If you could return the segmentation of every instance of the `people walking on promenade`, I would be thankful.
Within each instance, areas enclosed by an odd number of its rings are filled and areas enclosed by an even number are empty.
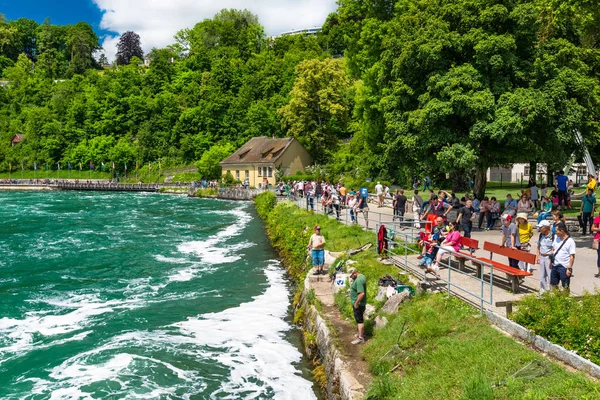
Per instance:
[[[583,196],[581,201],[580,212],[579,218],[582,229],[582,234],[585,235],[587,234],[587,227],[589,223],[590,229],[590,235],[592,232],[593,216],[595,212],[596,200],[593,189],[587,187],[586,191],[586,195]]]
[[[553,260],[550,280],[550,284],[553,289],[557,290],[560,282],[564,291],[568,292],[570,287],[570,280],[573,274],[573,268],[576,252],[576,246],[575,242],[569,235],[566,225],[562,222],[557,224],[555,241],[553,243],[553,257],[550,258]]]
[[[379,208],[383,207],[384,197],[384,189],[380,182],[377,182],[377,184],[375,187],[376,192],[378,201],[378,208]]]
[[[559,209],[565,209],[567,206],[567,198],[568,184],[569,180],[567,176],[564,175],[564,171],[559,171],[558,175],[555,178],[555,185],[558,191],[558,203]]]
[[[491,230],[493,229],[496,222],[500,217],[500,204],[497,200],[496,197],[491,197],[489,205],[489,211],[486,230]]]
[[[364,314],[367,302],[367,291],[366,293],[367,284],[365,275],[359,273],[356,268],[352,267],[348,271],[352,283],[350,287],[350,299],[352,303],[354,316],[357,326],[357,330],[356,339],[351,344],[359,344],[364,343]]]
[[[531,251],[531,246],[530,241],[533,235],[533,229],[532,225],[528,222],[527,217],[527,213],[518,213],[516,219],[519,237],[520,247],[517,248],[522,251],[529,252]],[[528,266],[525,262],[519,260],[519,268],[522,270],[532,272],[532,266]]]
[[[320,226],[314,226],[314,234],[310,236],[309,242],[307,246],[307,250],[312,252],[312,263],[315,270],[314,275],[325,274],[324,267],[325,258],[324,253],[325,238],[321,235]]]
[[[407,198],[404,194],[404,190],[400,189],[399,191],[396,191],[396,196],[395,194],[394,200],[395,214],[399,221],[403,221],[406,210],[406,207],[408,199]]]
[[[464,233],[464,237],[469,238],[471,237],[472,225],[474,218],[475,220],[476,213],[472,204],[472,200],[467,199],[464,206],[460,208],[457,220]]]
[[[430,191],[431,189],[431,180],[428,175],[424,178],[424,182],[423,191],[424,192],[429,189]]]
[[[550,221],[544,220],[538,224],[538,229],[540,233],[537,243],[537,252],[536,263],[540,265],[540,293],[542,293],[549,290],[549,282],[552,264],[550,258],[552,254],[554,237],[551,232]]]
[[[502,218],[503,223],[502,230],[502,235],[501,246],[513,249],[518,249],[520,246],[520,238],[517,226],[510,215],[503,215]],[[515,259],[509,258],[509,265],[514,268],[519,268],[519,261]]]

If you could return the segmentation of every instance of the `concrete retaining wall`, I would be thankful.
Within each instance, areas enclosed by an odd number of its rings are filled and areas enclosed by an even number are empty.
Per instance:
[[[263,193],[266,190],[262,189],[249,189],[227,188],[219,188],[217,197],[221,199],[234,200],[252,200],[259,194]]]
[[[306,312],[303,329],[315,336],[316,340],[318,355],[325,369],[325,373],[327,377],[327,398],[334,400],[356,400],[363,399],[365,393],[365,389],[354,377],[349,371],[347,363],[341,358],[341,354],[335,344],[335,336],[331,331],[325,320],[314,306],[307,304],[306,300],[306,295],[311,288],[309,276],[306,277],[300,306],[305,307]],[[310,356],[314,356],[313,351],[305,342],[305,351]]]
[[[536,349],[545,353],[571,366],[576,369],[596,378],[600,378],[600,366],[597,365],[573,352],[566,349],[561,346],[552,343],[528,330],[524,327],[510,320],[490,311],[486,311],[486,315],[489,321],[503,331],[531,345]]]

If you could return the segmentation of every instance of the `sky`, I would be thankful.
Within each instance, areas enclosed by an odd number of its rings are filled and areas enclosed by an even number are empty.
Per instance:
[[[53,23],[61,25],[72,24],[82,21],[88,22],[95,30],[109,60],[115,59],[116,45],[121,34],[132,29],[141,36],[143,50],[147,53],[154,47],[164,47],[174,42],[173,37],[180,29],[192,27],[198,22],[211,17],[223,8],[247,9],[259,16],[259,20],[268,35],[275,35],[289,30],[321,26],[329,13],[333,12],[336,8],[335,0],[60,0],[56,1],[40,0],[0,0],[0,10],[8,19],[29,18],[41,23],[48,16]]]

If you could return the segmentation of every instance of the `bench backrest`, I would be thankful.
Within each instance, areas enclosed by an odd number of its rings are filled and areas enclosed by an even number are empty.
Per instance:
[[[471,238],[463,237],[461,239],[461,244],[465,247],[475,250],[479,248],[479,241]]]
[[[490,253],[497,254],[528,263],[531,264],[535,264],[536,260],[536,255],[532,253],[526,252],[520,250],[503,247],[497,244],[490,242],[485,241],[483,249],[486,251],[489,251]],[[490,254],[490,260],[492,257]]]

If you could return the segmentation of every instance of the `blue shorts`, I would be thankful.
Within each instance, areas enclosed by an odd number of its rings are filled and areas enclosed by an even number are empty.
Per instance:
[[[324,250],[312,250],[312,260],[313,266],[323,266],[324,264]]]
[[[568,288],[570,285],[570,277],[566,276],[567,268],[562,265],[553,265],[551,269],[550,278],[550,284],[553,286],[558,286],[559,282],[562,283],[563,288]]]

